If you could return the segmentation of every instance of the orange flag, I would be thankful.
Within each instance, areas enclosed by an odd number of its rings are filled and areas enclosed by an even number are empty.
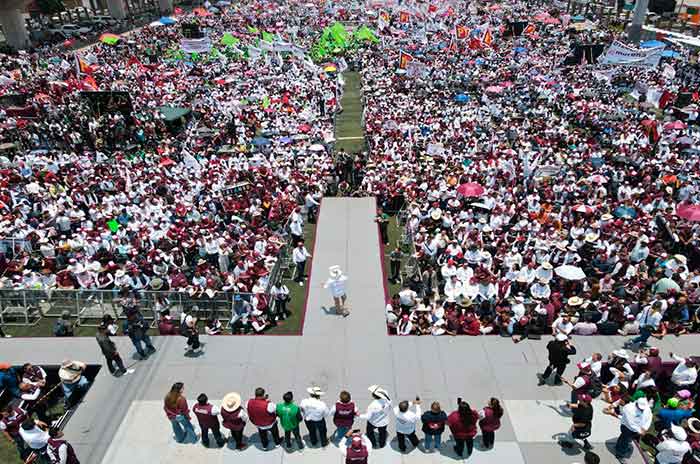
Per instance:
[[[464,39],[468,38],[470,30],[464,26],[460,25],[458,25],[455,30],[457,39],[463,40]]]
[[[487,45],[490,47],[493,41],[492,34],[491,35],[490,29],[487,29],[484,34],[482,38],[482,42]]]
[[[408,66],[408,65],[413,59],[414,58],[410,55],[402,51],[400,52],[399,61],[399,68],[405,70]]]

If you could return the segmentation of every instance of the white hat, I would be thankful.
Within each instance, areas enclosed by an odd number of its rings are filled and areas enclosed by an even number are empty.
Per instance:
[[[577,296],[573,296],[575,297],[571,297],[567,300],[567,304],[570,306],[579,306],[583,304],[583,299]]]
[[[626,360],[629,359],[629,356],[626,350],[622,349],[617,349],[619,350],[614,350],[612,353],[614,356],[622,358]]]
[[[559,332],[555,337],[556,340],[559,341],[564,341],[568,339],[568,337],[566,334]]]
[[[325,392],[322,391],[320,387],[313,386],[315,387],[308,387],[307,390],[308,393],[313,396],[321,396],[325,395]]]
[[[435,208],[437,209],[432,210],[430,214],[431,218],[436,221],[440,219],[442,216],[442,212],[440,208]]]
[[[551,270],[553,269],[553,267],[551,263],[547,261],[546,261],[542,263],[542,266],[544,269]]]
[[[682,441],[686,441],[687,437],[687,433],[686,432],[682,427],[672,424],[671,427],[671,431],[673,435],[677,440]]]
[[[234,392],[230,392],[223,397],[221,408],[229,412],[233,412],[239,408],[241,404],[241,399],[240,394]]]
[[[334,277],[339,277],[342,275],[342,271],[339,265],[334,265],[329,267],[329,271],[331,276]]]
[[[590,233],[586,235],[584,240],[587,242],[592,243],[597,241],[599,237],[599,235],[595,233]]]
[[[373,395],[377,396],[382,397],[387,400],[391,400],[390,399],[387,391],[381,387],[377,385],[370,385],[372,386],[368,387],[368,391]]]
[[[123,277],[125,275],[125,271],[122,269],[118,269],[115,273],[115,277]]]

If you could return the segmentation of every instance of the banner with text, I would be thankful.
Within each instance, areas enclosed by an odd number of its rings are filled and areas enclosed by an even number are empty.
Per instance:
[[[606,52],[599,60],[600,64],[636,65],[639,66],[657,66],[665,49],[665,45],[651,48],[643,48],[639,49],[628,46],[618,41],[614,41],[610,46]]]

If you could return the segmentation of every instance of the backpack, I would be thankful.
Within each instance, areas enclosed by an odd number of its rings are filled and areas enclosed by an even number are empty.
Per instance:
[[[58,337],[62,337],[66,335],[66,328],[64,324],[63,325],[62,320],[58,319],[54,324],[53,328],[53,332],[54,336]]]
[[[599,376],[592,375],[590,378],[589,395],[593,398],[597,398],[602,392],[603,384]]]

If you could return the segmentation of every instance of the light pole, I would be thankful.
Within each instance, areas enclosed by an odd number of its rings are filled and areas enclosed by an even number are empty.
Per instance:
[[[642,27],[644,25],[647,12],[649,0],[637,0],[636,3],[631,23],[628,29],[628,40],[631,42],[636,44],[640,42],[641,37]]]

